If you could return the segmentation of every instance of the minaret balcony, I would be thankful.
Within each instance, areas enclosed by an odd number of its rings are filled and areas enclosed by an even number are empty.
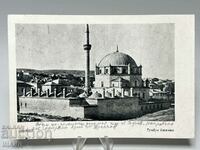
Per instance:
[[[90,50],[91,48],[91,44],[85,44],[84,46],[83,44],[84,50]]]

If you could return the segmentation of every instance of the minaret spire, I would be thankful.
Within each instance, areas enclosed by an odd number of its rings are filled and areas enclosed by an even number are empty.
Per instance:
[[[85,43],[89,44],[89,25],[87,23],[86,28],[86,32],[87,36],[86,34],[87,37],[86,38],[87,42]]]
[[[118,44],[117,46],[117,48],[116,52],[119,52],[118,48]]]
[[[89,26],[87,23],[86,28],[86,44],[83,45],[84,49],[86,52],[86,61],[85,76],[85,91],[87,95],[89,95],[90,89],[90,55],[91,45],[89,39]]]

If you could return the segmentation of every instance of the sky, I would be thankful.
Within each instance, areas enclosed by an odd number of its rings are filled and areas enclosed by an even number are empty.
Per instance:
[[[175,69],[174,58],[175,51],[174,46],[175,43],[174,38],[174,24],[169,24],[165,23],[163,24],[90,24],[90,42],[92,46],[90,54],[90,64],[92,71],[97,63],[106,55],[116,51],[117,44],[119,51],[128,54],[136,61],[137,65],[142,65],[143,69],[143,78],[150,77],[150,78],[157,77],[163,79],[174,79],[174,67]],[[24,68],[45,70],[46,69],[54,69],[77,70],[85,70],[85,60],[86,62],[85,52],[83,49],[86,39],[85,31],[86,25],[84,24],[16,24],[16,60],[17,68]]]

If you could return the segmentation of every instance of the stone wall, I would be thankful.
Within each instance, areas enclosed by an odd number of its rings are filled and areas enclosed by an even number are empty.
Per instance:
[[[102,120],[122,120],[135,118],[139,117],[144,114],[155,112],[160,110],[167,109],[170,107],[170,103],[169,102],[165,102],[153,103],[155,102],[148,103],[150,102],[144,103],[144,101],[141,105],[139,98],[135,97],[130,97],[126,98],[118,98],[102,99],[98,99],[97,106],[89,107],[84,107],[85,118],[97,119]]]
[[[30,97],[19,97],[20,114],[21,113],[31,113],[44,114],[63,117],[70,116],[74,118],[87,118],[99,120],[122,120],[135,118],[147,113],[154,112],[159,110],[166,109],[170,107],[170,103],[166,102],[153,103],[142,103],[141,105],[139,98],[135,97],[114,98],[100,99],[97,100],[97,105],[88,106],[88,105],[77,104],[78,100],[75,104],[74,102],[77,100],[72,100],[61,98],[60,99],[56,98],[50,98]],[[70,103],[74,103],[71,106]]]
[[[103,120],[114,120],[125,119],[134,118],[140,115],[141,114],[141,110],[139,104],[139,100],[140,99],[131,97],[132,98],[119,98],[103,99],[99,99],[96,107],[85,107],[85,115],[86,118],[91,118]],[[93,113],[97,114],[94,116],[92,116]]]
[[[70,117],[75,118],[84,118],[84,107],[80,106],[71,106],[73,107],[69,107],[70,111]]]
[[[139,116],[141,112],[140,113],[139,99],[137,98],[133,98],[133,97],[131,98],[123,98],[111,99],[99,100],[98,103],[98,115],[99,119],[109,119],[113,120],[134,118],[135,117]]]
[[[85,118],[94,119],[98,119],[99,118],[98,115],[98,106],[97,105],[95,106],[85,106],[84,109],[84,116]]]
[[[70,116],[75,118],[79,118],[84,117],[84,112],[83,107],[77,107],[79,106],[74,107],[70,107],[70,103],[69,105],[70,100],[62,98],[58,99],[59,98],[49,98],[31,97],[19,97],[20,114],[21,113],[31,113],[44,114],[63,117]]]
[[[155,112],[161,110],[170,108],[170,105],[172,105],[168,102],[159,102],[161,103],[155,102],[157,103],[145,103],[141,104],[141,107],[140,107],[143,115],[144,114]]]

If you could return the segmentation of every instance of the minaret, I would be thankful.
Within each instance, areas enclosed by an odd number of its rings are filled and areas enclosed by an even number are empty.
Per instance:
[[[90,89],[90,55],[91,45],[89,41],[89,26],[87,23],[86,30],[86,44],[83,45],[84,49],[86,52],[86,61],[85,76],[85,91],[87,94],[88,96]]]

